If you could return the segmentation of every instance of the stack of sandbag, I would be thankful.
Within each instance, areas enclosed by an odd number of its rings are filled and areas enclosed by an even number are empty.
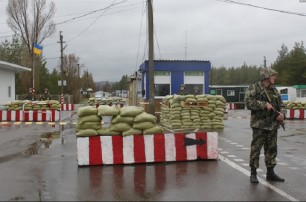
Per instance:
[[[157,119],[156,117],[152,115],[145,112],[143,108],[135,106],[125,106],[119,109],[120,113],[112,118],[112,119],[109,130],[115,132],[116,132],[124,136],[131,135],[139,135],[143,134],[144,135],[149,134],[160,133],[163,131],[160,127],[156,125]]]
[[[301,109],[306,109],[306,102],[296,101],[292,101],[290,102],[284,102],[284,103],[286,107],[286,109],[292,109],[296,110]]]
[[[77,112],[78,117],[77,122],[76,128],[77,136],[91,136],[98,135],[97,130],[101,129],[102,128],[101,124],[102,120],[101,116],[98,116],[98,110],[96,107],[92,106],[86,106],[84,107],[80,107]]]
[[[12,111],[21,110],[24,108],[25,111],[40,110],[51,110],[49,109],[57,110],[61,110],[61,104],[56,100],[42,101],[38,101],[20,100],[16,100],[14,101],[8,102],[4,104],[5,108],[5,110]]]
[[[226,107],[226,101],[223,96],[217,95],[208,95],[204,94],[202,95],[181,95],[167,96],[163,99],[161,109],[161,124],[167,128],[172,129],[201,129],[199,128],[208,129],[224,129],[223,117],[224,119],[224,111]]]
[[[48,102],[47,100],[47,105],[43,107],[47,108],[45,109],[61,110],[61,105],[59,101],[57,100],[49,100]]]
[[[154,116],[145,112],[143,108],[135,106],[125,106],[121,108],[114,106],[105,105],[101,105],[97,108],[93,106],[80,107],[77,113],[78,115],[78,120],[76,130],[78,136],[108,135],[120,135],[124,136],[131,135],[145,135],[149,134],[162,133],[162,128],[156,125],[158,119]],[[110,125],[101,124],[102,120],[105,120],[106,118],[110,118]]]

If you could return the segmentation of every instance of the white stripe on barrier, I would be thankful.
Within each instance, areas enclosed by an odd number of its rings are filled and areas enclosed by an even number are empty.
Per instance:
[[[176,159],[176,155],[175,150],[176,152],[175,140],[175,136],[172,134],[164,134],[165,140],[165,153],[166,161],[175,161]]]
[[[197,149],[196,144],[194,145],[186,146],[187,158],[187,160],[192,160],[197,159]],[[189,133],[191,134],[186,134],[186,136],[187,138],[196,139],[196,137],[195,133]]]
[[[102,155],[103,163],[106,164],[113,164],[113,158],[114,156],[113,151],[112,136],[102,136],[100,138],[102,150]],[[103,137],[103,139],[101,138]]]
[[[145,152],[146,161],[149,162],[154,162],[154,141],[153,137],[155,136],[152,135],[144,135]]]
[[[135,162],[134,157],[134,135],[130,135],[132,136],[128,136],[124,137],[123,146],[123,162],[128,164],[129,163],[133,163]]]
[[[218,133],[216,132],[207,132],[207,153],[208,159],[216,159],[218,156]]]
[[[85,138],[77,138],[77,143],[78,153],[77,152],[78,159],[77,157],[78,161],[78,164],[81,165],[90,165],[89,162],[89,138],[87,137],[83,137]]]

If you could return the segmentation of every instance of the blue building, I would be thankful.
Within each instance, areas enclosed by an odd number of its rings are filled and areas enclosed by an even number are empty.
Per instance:
[[[187,91],[191,94],[193,94],[195,86],[199,88],[200,94],[209,94],[209,73],[211,70],[211,65],[210,61],[192,60],[154,60],[154,78],[155,94],[155,98],[161,98],[167,95],[177,94],[180,90],[181,84],[185,84]],[[150,62],[146,61],[141,64],[139,70],[142,75],[142,83],[143,95],[144,99],[149,99],[150,92],[149,91],[149,63]]]

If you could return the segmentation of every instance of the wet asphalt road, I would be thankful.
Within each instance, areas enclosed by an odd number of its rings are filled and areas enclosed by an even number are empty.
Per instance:
[[[0,125],[0,201],[7,201],[11,200],[16,201],[96,201],[114,200],[151,201],[252,201],[306,201],[305,189],[306,181],[306,125],[304,120],[287,120],[286,125],[286,131],[279,129],[279,146],[278,165],[275,171],[287,180],[283,183],[270,183],[265,180],[265,167],[262,155],[258,175],[261,182],[256,185],[249,183],[249,169],[248,165],[249,147],[251,139],[251,131],[249,127],[249,110],[229,110],[228,119],[224,121],[225,125],[224,131],[219,133],[219,159],[215,160],[127,165],[95,166],[78,167],[76,155],[77,155],[75,129],[76,116],[68,112],[61,112],[61,117],[62,124],[50,125],[48,123],[40,124]]]

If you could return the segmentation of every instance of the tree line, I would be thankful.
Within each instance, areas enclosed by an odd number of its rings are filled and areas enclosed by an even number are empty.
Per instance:
[[[293,49],[289,51],[286,45],[282,44],[277,57],[276,61],[272,63],[270,67],[278,72],[277,85],[287,86],[298,85],[306,84],[306,51],[303,44],[303,41],[299,42],[295,42]],[[247,85],[251,83],[255,82],[259,80],[259,66],[243,64],[241,67],[232,67],[228,68],[224,67],[213,67],[211,72],[210,79],[210,85]]]

